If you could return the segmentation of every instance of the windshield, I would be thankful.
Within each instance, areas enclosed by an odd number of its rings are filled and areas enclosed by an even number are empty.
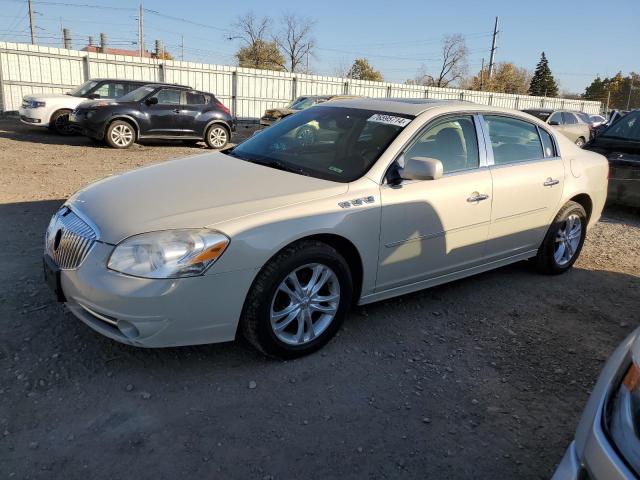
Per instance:
[[[96,81],[91,81],[91,80],[84,83],[75,89],[69,92],[68,91],[68,95],[79,97],[83,97],[84,96],[95,87],[99,83]]]
[[[155,87],[148,86],[144,86],[134,90],[123,96],[118,99],[119,102],[138,102],[154,91]]]
[[[524,112],[529,114],[541,120],[546,122],[551,113],[551,112],[547,111],[533,110],[523,110]]]
[[[296,110],[302,110],[310,107],[325,100],[326,99],[315,97],[304,97],[296,99],[289,107],[289,108]]]
[[[632,112],[619,119],[603,132],[599,137],[621,139],[633,141],[640,141],[640,112]]]
[[[338,182],[351,182],[364,175],[402,130],[415,117],[408,115],[340,107],[316,106],[286,118],[255,135],[228,152],[230,155],[246,160],[292,171],[301,174]]]

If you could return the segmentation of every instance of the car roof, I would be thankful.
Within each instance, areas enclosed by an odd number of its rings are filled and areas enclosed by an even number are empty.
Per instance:
[[[145,80],[117,79],[119,78],[91,78],[90,81],[103,82],[101,81],[123,82],[139,84],[142,86],[146,85],[161,86],[167,86],[183,88],[187,89],[196,90],[189,86],[185,85],[166,83],[168,82],[161,82]]]
[[[449,100],[401,98],[358,98],[356,99],[337,99],[330,103],[330,107],[358,108],[368,110],[376,110],[393,113],[417,116],[427,110],[439,107],[455,105],[474,105],[474,109],[482,106],[467,102],[456,100]],[[329,104],[321,104],[328,106]]]

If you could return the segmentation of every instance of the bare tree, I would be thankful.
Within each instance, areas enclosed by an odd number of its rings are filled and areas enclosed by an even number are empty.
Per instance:
[[[268,35],[271,22],[271,18],[267,17],[257,18],[253,12],[249,12],[242,16],[238,17],[233,26],[238,33],[237,37],[230,37],[230,39],[235,38],[239,38],[244,42],[246,47],[251,47],[260,41],[264,42]]]
[[[301,67],[305,64],[305,70],[308,70],[308,57],[313,54],[315,43],[312,33],[315,22],[309,18],[297,16],[293,14],[288,14],[283,16],[281,20],[282,28],[280,32],[274,39],[285,57],[287,61],[287,67],[290,72],[295,72],[300,71]]]
[[[438,87],[446,87],[452,83],[462,79],[467,72],[468,64],[467,65],[468,50],[463,36],[458,34],[443,37],[442,44],[442,65],[438,76],[426,76],[431,84]]]
[[[268,17],[257,18],[253,12],[249,12],[243,16],[238,17],[234,26],[239,35],[230,38],[239,38],[244,44],[235,55],[238,60],[238,66],[259,69],[280,70],[284,70],[285,59],[282,55],[277,44],[274,40],[268,40],[270,33],[271,19]]]

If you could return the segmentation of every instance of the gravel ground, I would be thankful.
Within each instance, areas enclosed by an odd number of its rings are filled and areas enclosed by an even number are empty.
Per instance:
[[[420,478],[548,478],[571,440],[579,415],[605,359],[637,323],[640,294],[640,219],[637,212],[610,210],[589,234],[581,257],[572,271],[560,277],[541,276],[518,264],[432,289],[354,310],[337,337],[317,354],[287,363],[265,359],[241,343],[148,351],[120,345],[91,331],[56,303],[41,279],[42,236],[49,218],[67,196],[93,180],[142,165],[205,151],[179,144],[136,146],[123,152],[96,146],[82,137],[63,138],[4,119],[0,123],[0,291],[0,478],[84,479],[139,478],[170,479],[192,477],[235,479]]]

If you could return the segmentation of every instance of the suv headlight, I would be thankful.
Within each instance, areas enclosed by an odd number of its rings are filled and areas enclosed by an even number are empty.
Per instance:
[[[33,100],[29,102],[28,107],[29,108],[39,108],[44,107],[46,106],[46,102],[42,101],[37,101]]]
[[[640,428],[640,372],[639,359],[634,354],[632,362],[617,390],[613,392],[606,412],[605,421],[608,432],[613,443],[622,456],[637,474],[640,474],[640,439],[638,435]]]
[[[206,229],[184,229],[153,232],[133,236],[126,239],[116,246],[108,262],[108,268],[115,271],[133,276],[158,279],[187,277],[201,275],[222,255],[230,242],[229,238],[219,232]]]

